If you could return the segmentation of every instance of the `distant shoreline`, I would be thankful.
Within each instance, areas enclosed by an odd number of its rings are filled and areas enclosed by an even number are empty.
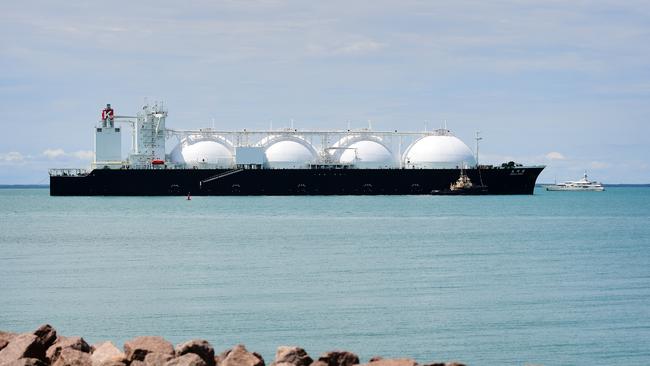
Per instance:
[[[650,187],[650,183],[640,184],[627,184],[623,183],[615,184],[601,183],[605,186],[608,187],[637,187],[635,188],[642,187]],[[553,185],[557,183],[538,183],[537,182],[536,187],[542,187],[548,185]]]
[[[0,189],[45,189],[49,188],[49,184],[0,184]],[[640,184],[611,184],[603,183],[604,186],[609,187],[620,187],[643,188],[650,187],[650,183]],[[556,183],[537,183],[535,187],[543,187],[547,185],[552,185]]]
[[[34,189],[45,188],[49,188],[49,184],[0,184],[0,189]]]

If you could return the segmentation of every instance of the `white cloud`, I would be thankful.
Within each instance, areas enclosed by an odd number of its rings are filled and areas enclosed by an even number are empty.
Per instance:
[[[25,160],[25,156],[18,152],[12,151],[13,152],[4,153],[0,153],[0,162],[4,162],[13,163],[23,162]]]
[[[610,167],[612,165],[610,164],[605,162],[597,161],[593,161],[588,165],[593,169],[605,169]]]
[[[89,150],[81,150],[68,154],[80,160],[92,160],[94,157],[94,152]]]
[[[370,40],[365,40],[351,43],[343,46],[335,50],[335,53],[339,54],[354,55],[361,55],[373,52],[380,50],[386,46],[382,43]]]
[[[44,150],[42,154],[46,157],[50,159],[55,159],[66,156],[65,150],[59,148],[57,149],[48,149]]]
[[[69,153],[64,150],[60,148],[56,148],[54,149],[48,149],[44,150],[42,154],[46,157],[51,160],[60,159],[67,159],[72,158],[80,160],[91,160],[94,156],[94,152],[86,150],[81,150]]]
[[[552,151],[554,152],[550,152],[545,155],[545,158],[549,160],[566,160],[566,157],[562,154],[560,152]]]
[[[318,44],[309,44],[307,47],[307,51],[311,54],[321,56],[335,56],[339,55],[350,56],[359,56],[368,54],[379,51],[386,47],[386,44],[369,39],[361,39],[357,40],[353,40],[342,43]]]

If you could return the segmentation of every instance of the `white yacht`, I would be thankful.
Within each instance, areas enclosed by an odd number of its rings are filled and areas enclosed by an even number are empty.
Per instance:
[[[605,190],[604,186],[600,183],[595,181],[589,181],[585,171],[583,178],[577,181],[567,181],[563,183],[545,186],[547,191],[603,191]]]

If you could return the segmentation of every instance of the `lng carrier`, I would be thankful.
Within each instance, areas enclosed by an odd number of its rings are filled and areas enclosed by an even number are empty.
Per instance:
[[[461,194],[532,194],[538,176],[545,166],[525,166],[511,162],[496,166],[478,164],[478,134],[475,154],[469,147],[445,128],[425,132],[377,131],[370,128],[339,130],[299,130],[294,128],[259,130],[223,131],[210,128],[195,130],[180,130],[166,127],[167,112],[161,103],[146,104],[136,116],[120,116],[108,105],[102,112],[102,116],[95,128],[94,159],[90,169],[50,169],[50,195],[58,196],[120,195],[124,196],[173,195],[376,195]],[[131,150],[126,159],[122,155],[122,128],[125,124],[131,127]],[[175,146],[167,151],[169,141],[175,142]]]

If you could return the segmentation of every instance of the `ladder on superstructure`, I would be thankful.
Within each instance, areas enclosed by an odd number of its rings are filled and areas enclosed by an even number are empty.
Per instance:
[[[224,172],[210,177],[200,181],[199,184],[201,188],[204,183],[209,183],[209,182],[223,178],[240,172],[244,170],[243,168],[238,168],[240,169],[235,169]]]

